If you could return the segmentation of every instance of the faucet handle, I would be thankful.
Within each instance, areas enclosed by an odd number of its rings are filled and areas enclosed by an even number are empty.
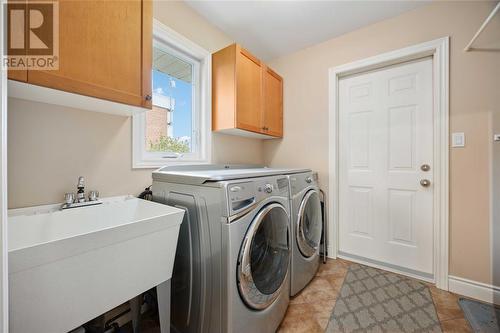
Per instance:
[[[89,195],[88,197],[89,201],[95,201],[99,199],[99,192],[94,190],[90,191],[89,190]]]
[[[65,203],[69,205],[73,203],[74,203],[75,198],[75,194],[73,193],[65,193],[64,200]]]
[[[85,177],[81,176],[78,179],[78,183],[77,188],[84,188],[84,178]]]

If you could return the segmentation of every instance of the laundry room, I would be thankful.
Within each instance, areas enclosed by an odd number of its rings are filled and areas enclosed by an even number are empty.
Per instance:
[[[1,76],[0,85],[0,239],[0,332],[25,333],[177,333],[409,332],[500,332],[500,22],[499,1],[433,1],[123,0],[1,0],[0,31]]]

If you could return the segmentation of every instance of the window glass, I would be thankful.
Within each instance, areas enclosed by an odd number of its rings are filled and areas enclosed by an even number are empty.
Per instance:
[[[133,168],[156,168],[168,165],[209,163],[211,154],[210,106],[211,102],[210,87],[210,68],[211,54],[191,41],[169,29],[155,20],[153,26],[151,93],[151,109],[133,110]],[[145,99],[149,93],[145,91]]]
[[[167,52],[156,47],[153,47],[153,71],[152,75],[153,85],[153,106],[152,110],[146,113],[145,132],[146,137],[145,142],[145,148],[147,152],[170,152],[182,154],[193,152],[193,95],[194,91],[193,82],[193,65]]]
[[[298,239],[299,250],[306,256],[309,257],[315,253],[319,246],[321,240],[322,226],[322,216],[320,199],[316,191],[307,196],[302,216],[300,216],[299,234],[297,235]]]
[[[251,263],[252,276],[256,287],[261,293],[269,295],[274,293],[281,285],[285,277],[288,270],[289,257],[288,236],[288,217],[282,209],[277,208],[273,208],[264,216],[263,220],[255,234],[251,246]]]

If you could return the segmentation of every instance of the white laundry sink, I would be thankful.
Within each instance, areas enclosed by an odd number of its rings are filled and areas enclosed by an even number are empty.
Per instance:
[[[179,230],[184,211],[176,208],[127,196],[104,199],[101,205],[61,210],[55,205],[9,210],[8,230],[9,234],[9,271],[10,333],[49,332],[67,332],[147,290],[171,278]]]

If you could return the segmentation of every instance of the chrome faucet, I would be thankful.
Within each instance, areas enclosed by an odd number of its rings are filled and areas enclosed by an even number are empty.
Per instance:
[[[81,175],[78,179],[78,183],[77,188],[78,189],[77,194],[77,202],[80,203],[85,202],[84,182],[84,177],[82,176]]]
[[[80,176],[78,179],[77,190],[76,197],[74,192],[66,193],[64,197],[64,203],[61,207],[61,209],[64,209],[81,207],[100,204],[103,202],[99,198],[99,191],[90,191],[87,199],[86,200],[84,188],[85,189],[84,181],[84,177]]]

